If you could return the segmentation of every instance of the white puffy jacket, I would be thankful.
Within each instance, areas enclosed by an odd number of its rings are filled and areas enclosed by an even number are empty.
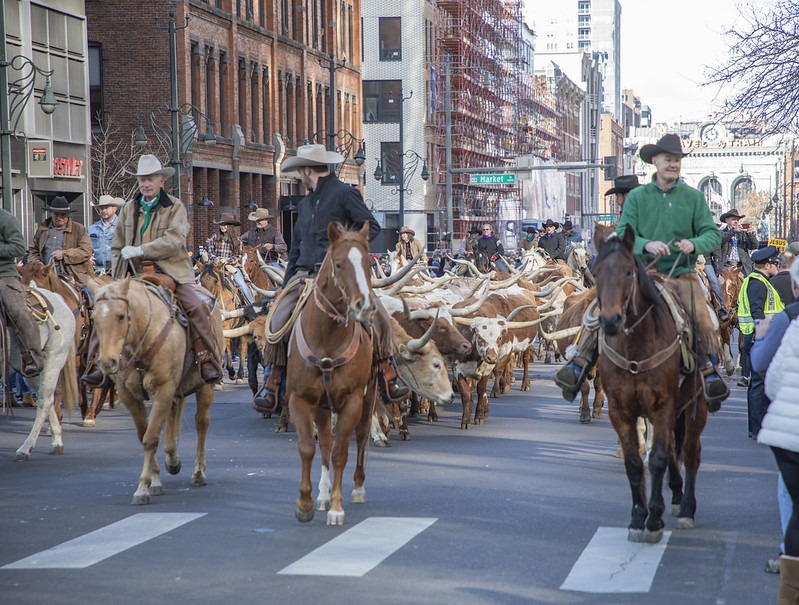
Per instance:
[[[768,369],[765,382],[765,390],[771,402],[762,423],[762,427],[758,435],[758,442],[799,453],[799,319],[791,322]]]

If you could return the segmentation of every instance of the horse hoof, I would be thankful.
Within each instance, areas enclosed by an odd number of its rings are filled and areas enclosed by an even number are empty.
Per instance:
[[[375,447],[382,448],[386,448],[390,447],[390,443],[386,440],[374,440],[373,442]]]
[[[64,451],[64,446],[62,445],[58,445],[60,446],[54,446],[50,453],[52,455],[63,455]]]
[[[17,451],[16,454],[15,460],[18,461],[28,461],[29,457],[29,454],[25,452],[21,451]]]
[[[204,487],[207,483],[206,478],[204,473],[200,471],[193,473],[191,485],[194,487]]]
[[[162,496],[163,494],[163,487],[160,485],[156,486],[151,486],[150,489],[150,495],[153,496]]]
[[[182,465],[180,460],[178,459],[176,463],[173,464],[168,462],[166,464],[166,468],[170,475],[176,475],[180,472]]]
[[[600,410],[600,412],[596,412],[592,413],[592,418],[597,419],[601,419],[603,418],[603,414]]]
[[[353,489],[351,495],[351,503],[365,503],[366,501],[365,488],[362,486]]]
[[[239,378],[235,380],[235,384],[237,385],[241,385],[246,383],[245,382],[244,379],[240,378]]]
[[[640,543],[644,542],[644,530],[638,529],[633,529],[629,528],[628,531],[628,535],[627,539],[631,542]]]
[[[695,523],[694,518],[690,517],[678,517],[677,522],[677,526],[676,524],[677,529],[695,529]]]
[[[287,426],[281,425],[279,425],[275,430],[276,433],[286,433],[287,431]]]
[[[589,415],[583,416],[581,415],[580,419],[580,423],[590,423],[591,421],[591,419]]]
[[[321,511],[323,512],[328,510],[330,506],[330,501],[321,499],[317,501],[317,505],[316,510]]]
[[[295,516],[299,522],[305,523],[309,522],[313,519],[315,512],[313,508],[308,511],[304,511],[298,508],[295,511]]]
[[[84,419],[82,426],[86,428],[93,428],[97,425],[94,419]]]
[[[145,505],[149,504],[150,498],[149,494],[135,494],[131,502],[132,505]]]
[[[344,523],[345,513],[342,511],[335,512],[337,511],[328,511],[327,518],[327,525],[342,526]]]
[[[399,436],[402,441],[406,441],[410,440],[411,436],[408,430],[405,431],[400,431]]]
[[[644,530],[643,533],[643,542],[651,544],[656,544],[660,542],[664,532],[662,528],[656,531]]]
[[[680,509],[681,511],[681,506],[678,504],[672,504],[671,507],[671,515],[674,517],[679,517]]]

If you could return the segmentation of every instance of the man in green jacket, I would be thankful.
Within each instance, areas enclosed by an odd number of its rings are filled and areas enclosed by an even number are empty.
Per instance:
[[[703,195],[680,180],[681,162],[684,156],[679,135],[667,133],[655,144],[641,147],[640,156],[643,161],[654,165],[657,171],[651,182],[630,192],[625,202],[616,233],[621,236],[628,225],[634,230],[636,237],[634,252],[645,265],[654,259],[657,272],[673,277],[683,306],[689,314],[693,313],[693,321],[700,344],[698,362],[704,377],[705,398],[710,411],[717,411],[730,390],[715,368],[720,352],[719,334],[709,315],[707,304],[695,272],[696,257],[700,254],[708,255],[720,245],[721,237]],[[597,359],[597,328],[581,337],[576,356],[558,371],[555,381],[561,388],[566,399],[573,400],[587,372]]]

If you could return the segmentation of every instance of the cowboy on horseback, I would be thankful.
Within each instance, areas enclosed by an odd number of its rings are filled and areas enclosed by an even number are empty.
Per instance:
[[[360,228],[368,222],[370,241],[379,234],[379,225],[364,203],[359,190],[341,182],[328,166],[343,163],[344,157],[338,153],[326,150],[322,144],[299,146],[296,156],[285,159],[280,168],[284,175],[295,175],[300,178],[309,193],[298,203],[298,215],[289,253],[289,260],[284,279],[284,290],[294,281],[317,275],[329,247],[328,225],[336,222],[350,228]],[[400,383],[393,361],[395,345],[389,316],[378,300],[373,299],[377,308],[373,324],[375,353],[383,379],[380,383],[389,399],[404,399],[409,393],[408,388]],[[284,339],[274,344],[266,344],[263,360],[272,367],[266,384],[263,400],[255,398],[253,408],[260,413],[270,413],[276,409],[287,358],[286,345],[291,332],[287,331]],[[300,288],[294,287],[284,295],[273,312],[269,329],[273,333],[284,327],[295,307],[300,295]]]
[[[221,365],[217,359],[218,351],[211,331],[210,316],[205,304],[194,289],[194,270],[186,247],[189,225],[186,208],[180,200],[167,194],[164,188],[165,180],[174,175],[174,167],[163,168],[156,156],[147,154],[140,157],[136,173],[140,193],[119,211],[119,224],[112,243],[113,260],[112,273],[114,279],[123,279],[133,266],[135,275],[155,264],[155,270],[172,278],[176,283],[174,293],[187,317],[194,336],[194,349],[203,382],[216,383],[221,377]],[[90,386],[99,386],[103,380],[103,374],[96,361],[97,338],[93,338],[89,348],[88,369],[81,379]]]
[[[702,372],[705,399],[709,410],[716,411],[729,394],[729,389],[715,367],[720,353],[718,332],[711,320],[694,268],[697,254],[707,254],[719,247],[721,237],[703,195],[680,180],[681,161],[684,156],[679,135],[667,133],[656,143],[641,147],[640,156],[643,161],[654,165],[657,171],[651,182],[629,192],[616,233],[621,237],[628,225],[635,231],[635,253],[646,265],[653,255],[657,272],[674,278],[678,296],[684,308],[693,319],[700,344],[697,363]],[[557,372],[555,380],[567,400],[572,401],[598,356],[598,326],[591,328],[583,326],[575,357]]]
[[[16,268],[16,258],[21,258],[25,253],[25,242],[19,221],[9,212],[0,208],[0,306],[8,319],[14,326],[22,346],[20,348],[22,363],[21,372],[24,376],[33,377],[41,373],[43,366],[41,340],[39,330],[26,303],[26,292]]]

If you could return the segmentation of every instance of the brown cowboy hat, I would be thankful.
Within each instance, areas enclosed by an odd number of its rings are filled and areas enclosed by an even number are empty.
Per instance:
[[[78,210],[70,208],[70,202],[63,196],[57,196],[46,206],[46,210],[52,213],[65,214],[75,212]]]
[[[222,213],[219,221],[213,221],[213,225],[226,225],[239,226],[241,223],[235,217],[232,213]]]
[[[323,144],[310,144],[298,147],[296,156],[285,159],[281,165],[281,172],[286,175],[296,172],[297,168],[312,166],[326,166],[330,164],[339,164],[344,161],[344,157],[340,154],[336,152],[326,150]]]
[[[400,235],[404,233],[408,233],[411,237],[415,236],[415,231],[410,228],[406,226],[404,226],[399,230]]]
[[[734,218],[741,219],[746,216],[739,213],[737,209],[734,208],[724,213],[718,219],[723,223],[729,218]]]
[[[261,220],[266,220],[272,218],[276,218],[278,215],[276,210],[271,208],[263,208],[259,207],[248,215],[248,220],[254,222]]]
[[[648,144],[643,146],[640,151],[640,158],[646,163],[651,164],[654,156],[663,153],[667,153],[684,157],[690,153],[683,151],[680,137],[676,134],[666,134],[655,144]]]
[[[638,175],[620,175],[614,179],[614,187],[608,190],[604,195],[607,196],[619,193],[627,193],[641,185],[637,176]]]

